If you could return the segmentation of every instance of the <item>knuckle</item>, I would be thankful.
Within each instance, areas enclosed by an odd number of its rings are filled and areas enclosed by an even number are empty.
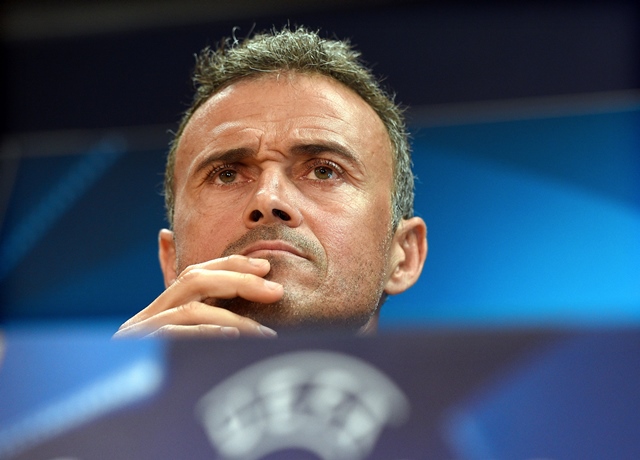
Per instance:
[[[239,277],[240,281],[244,284],[247,284],[251,282],[256,278],[255,275],[248,273],[239,273]]]
[[[219,328],[220,327],[212,327],[211,325],[205,324],[199,324],[195,326],[195,332],[199,335],[210,335],[208,336],[214,335],[218,332]]]
[[[149,334],[150,337],[159,338],[166,338],[171,336],[174,329],[173,325],[163,325],[154,331],[153,333]]]
[[[199,309],[200,307],[200,303],[195,301],[191,301],[176,307],[176,311],[181,315],[187,316],[191,316],[195,314]]]
[[[187,283],[192,281],[196,279],[202,275],[203,270],[196,265],[189,266],[180,273],[175,282]]]

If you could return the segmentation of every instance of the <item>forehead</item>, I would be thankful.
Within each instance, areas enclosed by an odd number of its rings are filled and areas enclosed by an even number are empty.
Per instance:
[[[357,93],[338,81],[320,74],[303,74],[295,72],[282,72],[244,79],[229,85],[209,98],[192,116],[186,126],[178,143],[176,163],[176,170],[180,169],[181,164],[216,143],[235,142],[249,142],[262,132],[263,136],[256,142],[272,141],[274,145],[288,140],[304,142],[304,138],[323,137],[342,143],[361,154],[366,161],[382,163],[382,167],[391,166],[391,145],[386,128],[377,114]]]

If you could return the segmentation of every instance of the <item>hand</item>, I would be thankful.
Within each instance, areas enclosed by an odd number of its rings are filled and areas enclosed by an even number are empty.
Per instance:
[[[113,338],[130,337],[153,337],[157,336],[190,337],[202,336],[213,337],[237,337],[241,335],[257,337],[276,337],[276,332],[253,320],[236,314],[226,309],[205,304],[205,300],[241,297],[247,300],[267,304],[281,299],[283,295],[283,285],[262,278],[270,271],[270,264],[267,260],[250,258],[238,255],[233,255],[228,257],[213,260],[187,267],[167,289],[148,306],[123,324],[115,334]]]

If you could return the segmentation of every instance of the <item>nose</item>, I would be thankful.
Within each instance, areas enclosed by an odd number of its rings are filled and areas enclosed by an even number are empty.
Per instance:
[[[257,182],[257,188],[251,198],[244,212],[244,221],[248,228],[252,228],[258,225],[262,225],[276,223],[281,223],[293,228],[299,226],[303,220],[302,214],[294,202],[294,198],[295,192],[294,187],[283,173],[279,171],[263,171]]]

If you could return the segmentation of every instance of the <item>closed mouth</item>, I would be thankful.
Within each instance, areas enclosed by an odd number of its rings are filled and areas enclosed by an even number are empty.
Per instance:
[[[307,257],[298,249],[294,246],[281,240],[271,240],[269,241],[261,241],[251,244],[241,252],[241,255],[249,257],[259,257],[262,255],[267,255],[277,253],[284,253],[303,258]]]

